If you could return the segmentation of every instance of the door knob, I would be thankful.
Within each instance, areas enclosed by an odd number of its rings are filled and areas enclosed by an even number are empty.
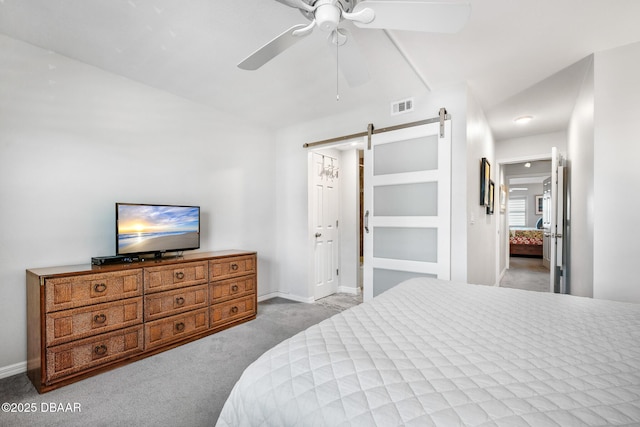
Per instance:
[[[316,239],[317,238],[321,237],[322,234],[318,232],[316,233],[315,234]]]

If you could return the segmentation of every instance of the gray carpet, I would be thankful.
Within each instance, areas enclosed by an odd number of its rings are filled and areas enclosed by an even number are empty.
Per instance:
[[[233,386],[245,368],[264,352],[283,340],[361,301],[361,297],[344,294],[336,294],[312,304],[296,303],[279,297],[259,303],[257,319],[171,350],[41,395],[32,386],[25,373],[0,380],[0,403],[12,403],[33,406],[37,411],[30,413],[0,412],[0,427],[39,426],[172,426],[211,426],[215,424],[224,403]],[[65,408],[80,408],[79,412],[52,412],[61,406]]]
[[[509,262],[510,267],[506,272],[500,283],[500,287],[504,287],[529,290],[544,292],[549,292],[550,282],[550,270],[543,266],[541,258],[511,257]]]

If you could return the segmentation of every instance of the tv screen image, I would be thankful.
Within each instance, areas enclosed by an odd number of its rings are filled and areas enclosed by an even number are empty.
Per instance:
[[[142,204],[116,203],[116,255],[153,253],[157,255],[166,252],[196,249],[200,248],[200,206],[192,206],[160,205]]]

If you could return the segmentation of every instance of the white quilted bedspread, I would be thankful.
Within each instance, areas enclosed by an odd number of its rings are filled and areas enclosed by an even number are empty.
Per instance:
[[[332,317],[275,346],[247,368],[226,402],[217,426],[396,426],[581,426],[640,425],[640,305],[484,286],[461,284],[421,278],[408,281],[365,303]]]

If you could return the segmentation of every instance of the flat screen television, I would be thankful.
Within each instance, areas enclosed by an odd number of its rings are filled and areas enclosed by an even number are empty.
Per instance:
[[[153,254],[157,257],[161,257],[163,253],[199,249],[200,245],[200,206],[159,205],[151,204],[116,203],[116,255],[128,255]]]

